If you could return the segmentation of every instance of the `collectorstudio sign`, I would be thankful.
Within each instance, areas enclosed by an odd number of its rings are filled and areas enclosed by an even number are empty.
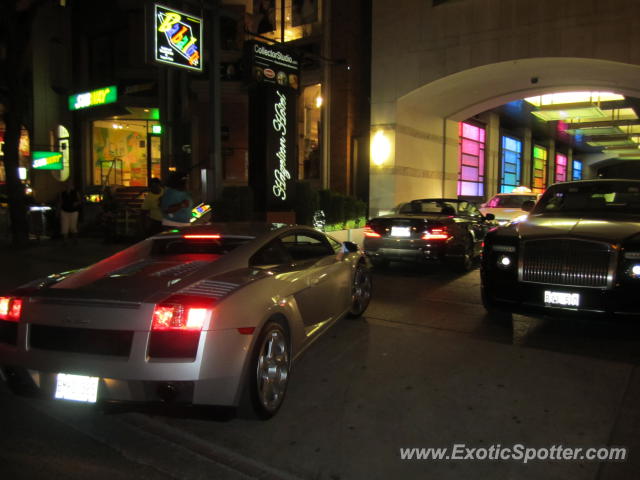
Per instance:
[[[248,70],[250,77],[250,143],[249,182],[254,192],[255,206],[258,211],[280,211],[293,209],[293,183],[297,178],[297,163],[295,155],[296,102],[299,85],[299,63],[294,55],[278,46],[254,42],[249,42],[246,51],[251,63]]]

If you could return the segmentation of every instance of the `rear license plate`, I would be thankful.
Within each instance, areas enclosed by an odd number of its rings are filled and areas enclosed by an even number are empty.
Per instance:
[[[70,400],[89,403],[96,403],[97,397],[99,378],[59,373],[56,378],[56,383],[55,398],[58,399]]]
[[[578,307],[580,304],[580,294],[576,293],[563,292],[544,290],[544,303],[547,305],[557,306],[561,306]]]
[[[409,237],[410,235],[410,227],[404,227],[392,226],[391,229],[391,236],[402,237]]]

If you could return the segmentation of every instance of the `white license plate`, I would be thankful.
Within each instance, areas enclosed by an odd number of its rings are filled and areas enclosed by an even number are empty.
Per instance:
[[[391,236],[402,237],[409,237],[410,235],[410,227],[404,227],[392,226],[391,231]]]
[[[56,378],[56,385],[55,398],[58,399],[70,400],[89,403],[96,403],[97,397],[99,378],[59,373]]]
[[[546,305],[554,305],[574,307],[578,307],[580,304],[580,294],[576,293],[561,292],[545,290],[544,293],[544,301]]]

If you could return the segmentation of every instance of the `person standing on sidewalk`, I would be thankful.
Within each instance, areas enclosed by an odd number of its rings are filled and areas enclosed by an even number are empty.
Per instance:
[[[60,193],[59,202],[60,228],[63,241],[65,244],[69,237],[73,238],[75,244],[77,243],[78,225],[78,217],[82,203],[79,192],[75,188],[73,183],[70,179],[66,184],[66,188]]]
[[[162,226],[166,229],[189,226],[191,218],[191,211],[193,204],[191,196],[186,190],[187,180],[187,174],[183,172],[171,172],[164,192],[160,204],[163,214]]]
[[[160,179],[153,177],[149,183],[149,190],[145,197],[141,207],[141,212],[143,216],[143,225],[145,236],[151,236],[162,231],[163,212],[160,206],[160,201],[164,193],[164,191]]]

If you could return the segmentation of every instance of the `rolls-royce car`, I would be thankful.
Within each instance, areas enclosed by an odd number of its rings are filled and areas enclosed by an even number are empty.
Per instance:
[[[449,262],[457,271],[468,271],[473,267],[473,263],[480,253],[481,244],[488,229],[494,226],[493,215],[483,216],[474,203],[462,200],[449,198],[430,198],[414,200],[400,205],[395,213],[370,219],[365,227],[363,244],[366,255],[371,259],[374,266],[386,266],[390,261],[409,262],[421,262],[440,261]]]
[[[371,277],[367,259],[357,245],[347,242],[341,243],[311,227],[264,224],[214,224],[162,232],[82,270],[49,275],[0,296],[0,376],[12,386],[20,385],[48,398],[90,402],[176,402],[181,404],[235,406],[254,417],[269,418],[275,414],[283,402],[293,361],[332,324],[345,315],[358,316],[366,310],[371,296]]]
[[[535,193],[527,193],[519,191],[514,193],[500,193],[495,195],[488,201],[480,205],[480,212],[484,215],[492,213],[499,225],[504,225],[513,220],[527,215],[527,211],[523,210],[523,206],[530,202],[536,202],[540,195]]]
[[[640,315],[640,304],[637,299],[640,286],[640,180],[595,179],[551,185],[538,201],[526,220],[492,230],[486,235],[481,265],[482,301],[491,314],[513,313],[563,316],[567,315],[619,317]]]

